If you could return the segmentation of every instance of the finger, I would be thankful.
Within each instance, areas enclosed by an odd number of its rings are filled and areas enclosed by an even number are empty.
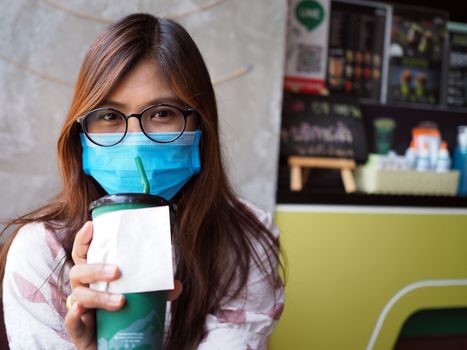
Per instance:
[[[85,324],[85,330],[83,333],[82,339],[83,349],[96,349],[96,321],[95,310],[86,310],[81,317],[82,322]]]
[[[109,282],[117,279],[121,277],[121,272],[119,268],[115,265],[107,264],[78,264],[80,265],[75,265],[70,269],[69,276],[71,286],[72,290],[79,286],[84,286],[90,283],[98,281],[102,281]]]
[[[72,339],[77,339],[81,338],[85,331],[85,323],[81,320],[81,316],[83,315],[86,310],[79,302],[75,302],[65,317],[64,324],[69,334]]]
[[[169,291],[168,294],[168,298],[167,296],[168,301],[173,301],[177,299],[179,297],[183,290],[183,285],[179,280],[175,280],[174,283],[174,289]]]
[[[89,247],[91,240],[92,242],[93,230],[93,226],[91,221],[88,221],[78,232],[75,237],[72,252],[72,257],[75,264],[82,264],[87,262],[87,254]]]
[[[86,308],[91,309],[97,309],[95,308],[104,309],[109,311],[113,311],[121,309],[125,303],[125,297],[121,294],[117,294],[98,291],[90,289],[85,287],[79,286],[73,290],[72,296],[73,300],[79,303]]]

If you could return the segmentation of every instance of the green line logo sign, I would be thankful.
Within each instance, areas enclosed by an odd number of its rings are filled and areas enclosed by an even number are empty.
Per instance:
[[[306,0],[300,2],[297,6],[295,11],[296,17],[300,23],[306,27],[310,31],[311,31],[320,25],[324,18],[325,14],[324,9],[320,3],[316,1],[312,0]]]

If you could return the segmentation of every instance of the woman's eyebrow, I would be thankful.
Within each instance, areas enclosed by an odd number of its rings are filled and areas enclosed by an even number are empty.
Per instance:
[[[125,107],[125,104],[115,101],[109,100],[105,100],[101,102],[100,105],[103,105],[113,107],[120,108]]]
[[[166,103],[180,105],[185,105],[181,99],[177,97],[168,97],[164,98],[157,98],[146,103],[142,106],[145,107],[151,105],[162,103]]]
[[[142,109],[151,105],[165,103],[174,104],[178,106],[184,106],[185,104],[180,98],[176,97],[163,97],[161,98],[156,98],[145,103],[140,106],[139,105],[140,109]],[[105,100],[100,104],[106,106],[118,108],[125,108],[127,104],[116,101],[110,100]]]

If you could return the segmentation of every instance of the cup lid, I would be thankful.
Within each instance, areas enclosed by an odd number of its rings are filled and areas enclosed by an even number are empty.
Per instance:
[[[89,208],[91,212],[95,208],[105,205],[118,204],[126,204],[130,203],[141,204],[146,204],[154,206],[168,206],[172,209],[174,209],[174,204],[168,201],[162,197],[148,194],[136,193],[124,193],[120,194],[107,195],[96,200],[91,203]]]

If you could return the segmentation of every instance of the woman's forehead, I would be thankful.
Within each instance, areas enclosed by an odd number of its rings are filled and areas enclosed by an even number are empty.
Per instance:
[[[162,104],[162,100],[172,100],[172,102],[179,100],[177,96],[172,90],[168,81],[165,77],[156,61],[152,59],[143,59],[136,64],[125,74],[121,80],[105,99],[105,101],[113,104],[131,108],[132,107],[137,107],[160,100]]]

